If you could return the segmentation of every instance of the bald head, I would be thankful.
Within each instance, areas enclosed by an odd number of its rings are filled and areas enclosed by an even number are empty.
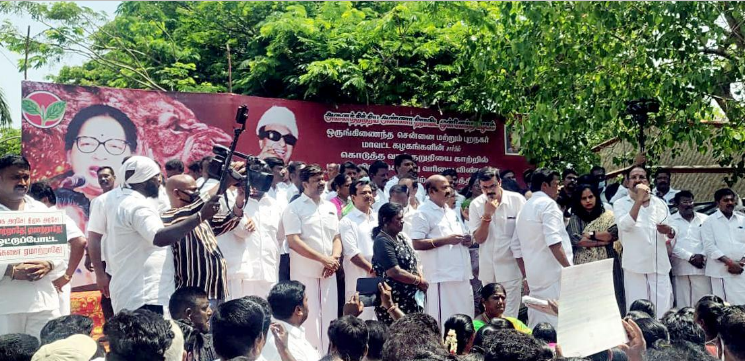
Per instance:
[[[441,207],[445,206],[447,198],[449,197],[452,190],[448,181],[447,178],[441,175],[432,175],[426,180],[424,185],[426,192],[429,196],[431,201]]]
[[[191,203],[188,195],[197,193],[197,188],[196,181],[190,175],[184,174],[180,174],[169,178],[166,183],[166,189],[172,208],[179,208]]]

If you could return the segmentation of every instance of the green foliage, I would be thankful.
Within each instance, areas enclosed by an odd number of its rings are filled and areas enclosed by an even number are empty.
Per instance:
[[[232,91],[243,94],[336,103],[409,105],[470,114],[476,119],[498,115],[519,126],[522,155],[540,165],[572,164],[583,170],[598,159],[590,148],[614,136],[634,143],[638,127],[625,113],[626,101],[648,97],[661,101],[661,111],[651,119],[647,155],[653,162],[677,144],[686,144],[702,152],[711,151],[723,165],[735,165],[745,171],[743,103],[736,100],[732,84],[741,83],[745,69],[745,33],[740,29],[745,17],[745,4],[736,2],[190,2],[122,2],[114,19],[106,23],[100,15],[74,3],[0,2],[0,13],[27,13],[50,28],[32,38],[30,66],[39,67],[74,51],[91,59],[81,66],[65,67],[52,80],[63,83],[183,91],[222,92],[228,89],[228,45],[232,62]],[[26,36],[6,24],[0,30],[0,42],[11,50],[22,52]],[[717,113],[726,115],[729,121],[719,132],[701,122],[713,120]]]
[[[0,126],[6,126],[10,125],[12,121],[11,117],[10,108],[8,104],[2,89],[0,89]]]
[[[17,154],[21,155],[21,129],[8,127],[0,128],[0,155],[9,154],[7,153]]]

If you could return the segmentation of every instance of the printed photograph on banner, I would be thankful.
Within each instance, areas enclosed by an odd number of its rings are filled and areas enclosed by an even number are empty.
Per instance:
[[[505,150],[505,155],[519,155],[520,147],[520,135],[519,130],[515,124],[505,124],[504,128]]]

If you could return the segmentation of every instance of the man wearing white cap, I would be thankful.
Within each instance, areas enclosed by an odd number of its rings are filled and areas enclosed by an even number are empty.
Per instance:
[[[160,169],[153,160],[140,156],[133,156],[122,165],[120,172],[124,178],[122,190],[108,197],[106,202],[107,232],[107,261],[117,270],[111,279],[109,287],[114,313],[126,309],[133,310],[143,308],[163,314],[171,294],[175,291],[174,276],[174,264],[172,252],[167,247],[179,240],[205,220],[210,219],[220,209],[216,197],[211,198],[200,211],[178,223],[165,228],[154,202],[147,198],[157,199],[160,182]]]
[[[288,164],[293,150],[298,138],[298,130],[294,113],[285,107],[273,106],[262,115],[256,127],[256,133],[259,139],[259,144],[261,151],[258,157],[262,159],[269,157],[278,157]]]

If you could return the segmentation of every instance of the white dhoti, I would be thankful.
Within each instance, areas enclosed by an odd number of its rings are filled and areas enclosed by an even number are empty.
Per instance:
[[[319,354],[323,354],[327,353],[329,344],[327,333],[331,321],[337,318],[338,312],[338,294],[336,277],[333,275],[330,277],[321,279],[298,276],[291,268],[292,276],[291,278],[304,284],[306,288],[305,292],[308,299],[308,318],[303,324],[307,341],[317,348]]]
[[[228,281],[229,299],[236,299],[252,295],[261,297],[265,299],[269,296],[268,295],[275,283],[261,280],[254,280],[234,279]]]
[[[21,313],[0,315],[0,335],[12,333],[21,333],[30,335],[40,339],[40,333],[43,327],[50,321],[61,316],[58,309],[43,311],[28,313]]]
[[[522,287],[523,283],[522,279],[516,279],[516,280],[496,282],[502,285],[505,289],[506,294],[505,307],[504,311],[503,316],[517,318],[518,316],[521,303],[522,295]]]
[[[739,275],[734,275],[721,278],[713,277],[711,278],[712,290],[714,294],[720,297],[725,301],[733,305],[741,305],[745,304],[745,274],[741,274]]]
[[[532,329],[538,324],[544,322],[551,324],[554,328],[558,328],[558,317],[534,309],[529,307],[528,310],[528,327]],[[561,286],[559,281],[547,287],[535,289],[528,284],[530,288],[530,296],[543,300],[559,300]]]
[[[672,308],[673,299],[672,290],[672,285],[668,274],[648,273],[650,274],[632,272],[624,269],[624,281],[627,312],[633,302],[639,299],[645,299],[651,301],[655,306],[658,320],[666,312]]]
[[[456,314],[464,314],[474,318],[473,290],[469,281],[452,281],[448,282],[430,283],[426,296],[425,312],[435,318],[442,329],[446,320]]]
[[[674,276],[673,280],[675,287],[675,299],[677,308],[692,307],[704,296],[712,293],[712,285],[710,277],[702,275],[683,275],[679,276]]]

